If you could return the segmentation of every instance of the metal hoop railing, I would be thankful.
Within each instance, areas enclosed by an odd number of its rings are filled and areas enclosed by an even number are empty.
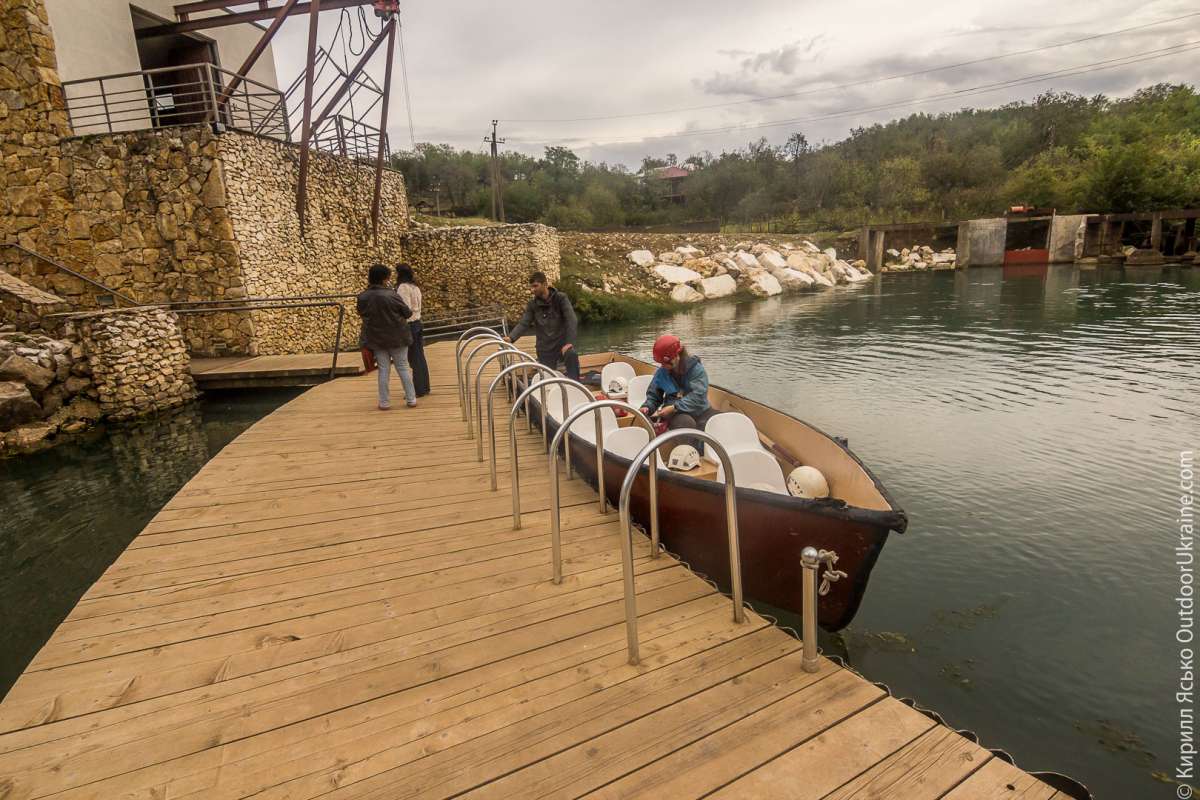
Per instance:
[[[734,623],[743,623],[744,616],[737,516],[736,490],[732,463],[726,450],[715,438],[702,431],[690,429],[668,431],[649,442],[634,458],[622,484],[619,504],[627,634],[630,665],[639,663],[639,657],[630,506],[631,492],[642,463],[663,445],[680,438],[699,439],[713,449],[720,459],[726,479],[725,484],[726,516]],[[651,483],[648,501],[653,510],[657,505],[657,486]]]
[[[472,361],[483,349],[492,346],[498,347],[502,351],[510,351],[516,353],[522,352],[513,345],[498,339],[486,339],[475,346],[467,355],[464,361],[464,368],[463,379],[466,401],[465,407],[467,427],[467,438],[474,438],[474,432],[472,414],[472,402],[470,378]]]
[[[506,343],[502,349],[490,355],[482,361],[475,375],[475,403],[476,425],[479,434],[476,438],[477,450],[477,461],[483,462],[483,415],[481,389],[481,383],[484,371],[489,363],[499,358],[517,358],[527,362],[537,363],[531,356]],[[505,363],[501,371],[503,373],[506,368],[513,365]]]
[[[632,412],[653,438],[654,426],[644,412],[623,401],[609,399],[592,402],[578,408],[565,418],[551,443],[548,461],[551,491],[551,521],[553,582],[559,585],[562,581],[561,545],[561,515],[557,467],[558,444],[567,435],[573,422],[588,413],[594,413],[596,438],[597,484],[600,512],[606,515],[607,509],[603,464],[604,452],[602,419],[599,411],[604,408],[622,408]],[[659,535],[656,503],[651,504],[651,522],[652,557],[657,559]],[[657,498],[657,451],[650,453],[649,483],[652,498]],[[570,447],[568,437],[566,449]]]
[[[456,381],[458,385],[459,400],[462,419],[466,421],[465,391],[463,383],[462,354],[468,341],[478,338],[492,338],[503,342],[503,338],[492,329],[484,326],[478,326],[469,329],[460,335],[456,343]]]
[[[564,377],[553,377],[529,386],[515,399],[509,418],[510,458],[510,468],[512,477],[513,527],[518,530],[522,527],[520,505],[519,465],[516,445],[515,416],[522,401],[527,399],[534,391],[543,390],[543,399],[540,413],[544,422],[548,412],[544,391],[547,386],[555,384],[577,387],[590,395],[586,387],[577,381]],[[564,420],[568,415],[568,401],[565,392],[561,392]],[[567,447],[566,469],[569,480],[571,474],[570,453]]]
[[[494,402],[494,392],[496,388],[507,375],[522,370],[534,370],[553,377],[558,377],[557,371],[531,360],[508,366],[501,371],[488,387],[487,415],[490,444],[490,486],[492,491],[497,491],[497,465]],[[546,414],[542,413],[541,420],[543,446],[546,446],[547,432]],[[532,419],[529,412],[530,397],[525,397],[525,415],[532,430]],[[544,409],[546,402],[544,384],[542,384],[541,404]],[[510,426],[515,426],[515,415],[510,415]],[[514,410],[519,409],[519,402],[514,402]],[[511,437],[515,443],[515,429]]]

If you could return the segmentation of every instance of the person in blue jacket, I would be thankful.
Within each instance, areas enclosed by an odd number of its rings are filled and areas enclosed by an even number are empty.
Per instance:
[[[649,416],[666,422],[669,429],[703,429],[708,420],[717,412],[710,405],[708,399],[709,380],[706,371],[699,358],[690,355],[676,336],[665,334],[657,339],[653,348],[653,358],[659,365],[648,388],[642,411]]]

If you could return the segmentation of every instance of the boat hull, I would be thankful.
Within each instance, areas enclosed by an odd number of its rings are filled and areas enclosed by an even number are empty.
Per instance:
[[[807,546],[836,552],[839,558],[836,567],[848,576],[831,584],[829,593],[818,599],[817,619],[822,628],[836,632],[850,623],[861,605],[871,573],[891,530],[904,530],[907,520],[903,512],[881,512],[849,507],[839,501],[807,501],[770,492],[741,488],[737,489],[740,556],[745,597],[797,615],[803,612],[801,552]],[[726,525],[724,486],[716,482],[683,476],[660,468],[658,482],[660,535],[663,546],[726,591],[730,591],[729,552]],[[570,437],[573,471],[593,488],[597,487],[595,446],[573,433]],[[605,493],[612,508],[617,506],[621,487],[631,461],[607,452],[604,459]],[[631,516],[644,530],[649,530],[648,468],[643,467],[631,493]],[[552,417],[546,424],[551,437],[559,426]]]

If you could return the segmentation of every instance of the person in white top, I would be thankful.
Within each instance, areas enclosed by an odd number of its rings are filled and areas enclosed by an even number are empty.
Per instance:
[[[430,394],[430,382],[427,362],[423,348],[423,339],[421,318],[422,296],[420,288],[417,286],[412,268],[407,263],[401,263],[396,266],[397,280],[396,292],[413,313],[408,322],[412,336],[412,342],[408,349],[408,360],[412,372],[417,398]]]

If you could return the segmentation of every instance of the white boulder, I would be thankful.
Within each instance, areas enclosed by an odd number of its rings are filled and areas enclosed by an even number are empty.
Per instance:
[[[807,251],[813,253],[819,253],[820,249],[813,243],[807,240],[803,240],[801,246]]]
[[[737,288],[736,282],[732,276],[728,275],[719,275],[701,280],[701,290],[705,298],[710,299],[714,299],[728,296],[734,293]]]
[[[807,273],[786,267],[771,273],[780,283],[785,288],[793,290],[812,287],[815,283],[814,279]]]
[[[672,300],[679,303],[693,303],[703,301],[706,296],[690,286],[681,283],[674,286],[670,295]]]
[[[757,259],[760,265],[768,270],[773,272],[778,269],[782,269],[787,267],[787,262],[777,251],[768,249],[763,251],[757,255]]]
[[[747,270],[759,268],[759,263],[755,256],[750,253],[743,250],[739,250],[734,254],[733,259],[734,263],[742,270]]]
[[[631,252],[627,256],[628,260],[639,267],[646,268],[652,266],[656,261],[654,255],[648,250],[636,250]]]
[[[670,285],[697,283],[702,280],[702,275],[695,271],[684,267],[667,264],[658,264],[652,270],[660,279]]]
[[[685,246],[676,247],[675,252],[681,255],[685,260],[704,257],[704,251],[703,251],[690,245],[683,245]]]
[[[750,274],[747,286],[748,290],[757,297],[768,297],[778,295],[782,293],[782,288],[778,280],[768,272],[760,271]]]

